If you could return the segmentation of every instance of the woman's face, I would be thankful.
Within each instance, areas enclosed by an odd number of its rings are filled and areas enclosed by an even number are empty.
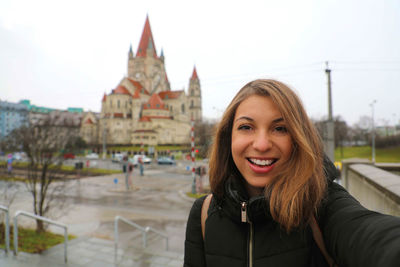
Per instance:
[[[235,114],[232,130],[232,140],[231,147],[233,160],[236,166],[246,181],[247,190],[251,196],[258,195],[262,193],[265,186],[269,184],[282,168],[288,161],[291,155],[293,146],[291,136],[287,130],[286,124],[280,112],[269,96],[264,96],[252,95],[243,101],[238,107]]]

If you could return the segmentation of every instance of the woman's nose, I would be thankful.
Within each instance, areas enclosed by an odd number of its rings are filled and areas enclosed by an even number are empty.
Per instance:
[[[268,133],[263,132],[259,132],[255,134],[253,142],[253,148],[260,151],[265,151],[271,148],[272,146],[272,141]]]

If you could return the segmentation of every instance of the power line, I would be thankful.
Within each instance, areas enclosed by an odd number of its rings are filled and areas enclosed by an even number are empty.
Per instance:
[[[398,68],[334,68],[335,71],[386,71],[391,72],[396,71],[400,71],[400,67]]]
[[[339,61],[330,61],[330,63],[339,64],[400,64],[400,60],[363,60],[355,61],[345,60],[341,60]]]

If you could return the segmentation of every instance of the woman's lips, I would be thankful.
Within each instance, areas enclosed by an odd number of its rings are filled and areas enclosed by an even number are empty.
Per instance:
[[[250,169],[256,173],[261,174],[265,174],[269,172],[273,169],[275,165],[274,165],[277,160],[278,159],[265,159],[251,158],[247,158],[247,159]]]

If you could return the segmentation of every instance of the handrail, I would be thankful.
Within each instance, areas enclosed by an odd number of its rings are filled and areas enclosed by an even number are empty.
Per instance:
[[[117,258],[119,237],[118,224],[119,221],[122,221],[131,226],[134,227],[142,232],[143,249],[147,247],[147,232],[153,232],[165,238],[166,240],[166,249],[167,251],[169,246],[168,243],[168,236],[156,230],[151,227],[145,227],[145,228],[121,216],[116,216],[114,222],[114,237],[115,235],[114,242],[114,247],[115,251],[114,258],[115,266],[117,263]]]
[[[5,218],[5,225],[6,229],[5,230],[6,248],[5,249],[7,255],[10,249],[10,247],[9,232],[10,232],[9,227],[9,210],[6,206],[0,205],[0,210],[4,211],[6,215]]]
[[[67,253],[68,233],[67,235],[68,227],[64,224],[60,223],[41,216],[30,213],[23,211],[18,211],[15,213],[14,220],[14,255],[17,256],[18,250],[18,224],[17,217],[21,215],[35,219],[43,221],[50,224],[64,228],[64,236],[65,240],[64,245],[64,260],[66,264],[67,262]]]

